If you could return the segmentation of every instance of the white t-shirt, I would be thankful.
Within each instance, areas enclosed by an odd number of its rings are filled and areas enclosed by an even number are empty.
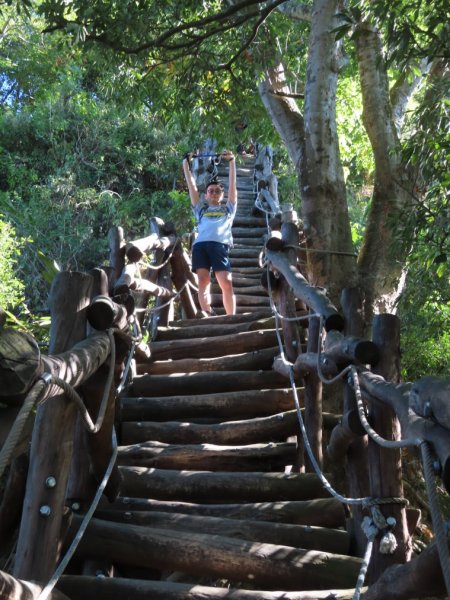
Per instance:
[[[236,212],[237,204],[229,201],[225,204],[221,204],[216,206],[211,206],[205,201],[198,203],[193,209],[198,225],[198,234],[194,243],[210,241],[218,242],[232,246],[233,242],[232,233],[232,225]]]

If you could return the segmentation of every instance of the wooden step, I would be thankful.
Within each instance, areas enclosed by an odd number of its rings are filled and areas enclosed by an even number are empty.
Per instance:
[[[255,444],[244,446],[222,446],[211,444],[172,445],[154,441],[119,447],[118,464],[123,465],[166,469],[187,470],[249,471],[257,472],[266,471],[284,471],[286,465],[294,464],[296,456],[296,444],[288,442]]]
[[[112,511],[130,512],[139,511],[161,511],[175,513],[221,517],[227,517],[237,519],[246,519],[332,528],[341,528],[345,526],[346,518],[345,509],[341,502],[333,498],[317,498],[310,500],[296,500],[292,501],[280,500],[269,502],[222,503],[218,504],[191,503],[175,501],[165,501],[147,498],[125,497],[118,497],[113,503],[103,500],[99,508],[101,514]]]
[[[173,444],[190,444],[213,443],[224,445],[241,444],[251,444],[271,441],[276,442],[283,441],[299,432],[299,428],[296,411],[292,410],[268,416],[242,420],[226,421],[208,424],[182,421],[173,421],[157,422],[151,421],[123,422],[120,431],[120,445],[129,445],[153,440]]]
[[[183,471],[126,466],[122,466],[118,468],[123,478],[122,485],[123,494],[127,496],[193,502],[211,503],[224,502],[272,502],[280,498],[287,500],[309,500],[328,496],[328,492],[324,489],[320,480],[314,473],[286,473],[272,472],[268,473],[242,472]]]
[[[280,353],[279,347],[273,347],[235,355],[231,355],[223,357],[207,358],[203,359],[195,358],[189,358],[176,360],[158,361],[150,362],[151,356],[148,362],[139,362],[136,366],[137,374],[166,375],[177,373],[214,371],[238,371],[255,369],[262,370],[272,370],[274,360]]]
[[[205,358],[233,354],[237,354],[257,349],[272,347],[276,346],[278,342],[275,330],[261,330],[252,332],[245,332],[223,336],[204,337],[181,340],[158,341],[150,343],[151,355],[156,360],[178,359],[187,356],[195,358]],[[245,307],[239,307],[242,311]]]
[[[155,341],[187,339],[188,338],[197,338],[214,336],[227,335],[249,331],[255,331],[274,328],[274,317],[264,319],[248,321],[241,323],[230,323],[226,321],[221,323],[216,319],[202,319],[199,323],[188,328],[171,326],[167,327],[159,327],[156,333]],[[218,300],[220,295],[216,295]]]
[[[156,580],[129,579],[117,577],[111,578],[104,578],[84,576],[64,575],[55,587],[73,600],[123,600],[128,597],[137,600],[268,600],[352,600],[354,593],[354,588],[346,590],[321,590],[301,592],[295,591],[272,591],[227,587],[212,586]]]
[[[173,530],[191,531],[195,533],[205,533],[280,545],[287,545],[299,548],[317,550],[339,554],[349,554],[349,535],[346,531],[322,527],[279,523],[247,519],[238,519],[206,516],[188,515],[181,513],[174,513],[159,511],[137,511],[124,513],[117,511],[100,511],[95,517],[105,520],[133,525]]]
[[[132,396],[150,396],[156,393],[159,396],[171,396],[179,394],[192,394],[264,389],[281,387],[287,383],[285,376],[271,370],[265,371],[228,371],[193,373],[176,373],[169,377],[164,375],[139,375],[134,378],[130,388]]]
[[[171,420],[187,419],[204,416],[206,414],[216,418],[227,419],[242,419],[251,417],[266,416],[295,409],[293,395],[290,389],[279,388],[206,394],[194,395],[184,395],[153,397],[124,397],[120,398],[121,408],[120,417],[122,421]],[[299,398],[302,398],[303,391],[298,389]],[[336,417],[336,423],[340,417]]]

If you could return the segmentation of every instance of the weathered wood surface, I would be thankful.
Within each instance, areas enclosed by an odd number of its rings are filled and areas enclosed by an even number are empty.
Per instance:
[[[267,416],[291,410],[295,407],[292,393],[289,389],[280,388],[217,393],[210,394],[166,396],[158,397],[122,397],[121,402],[121,421],[169,420],[186,419],[208,415],[228,419],[263,416]],[[300,388],[298,392],[300,399],[303,395]]]
[[[6,558],[6,553],[12,552],[14,543],[14,532],[20,523],[21,513],[26,486],[26,482],[29,462],[27,454],[21,454],[13,459],[9,471],[7,479],[2,491],[0,506],[0,555]]]
[[[136,263],[128,263],[124,268],[120,276],[115,283],[114,288],[114,294],[117,295],[130,292],[130,290],[137,292],[143,292],[148,295],[152,295],[159,298],[167,299],[173,296],[172,291],[163,285],[159,285],[145,278],[140,277],[138,268]]]
[[[131,525],[172,530],[175,534],[177,530],[225,536],[257,542],[291,546],[297,548],[317,550],[339,554],[349,554],[349,536],[347,531],[321,527],[267,522],[255,520],[191,515],[186,515],[182,513],[172,513],[160,511],[147,511],[120,513],[116,511],[111,511],[103,514],[102,519],[121,523],[125,526]]]
[[[272,600],[330,600],[329,591],[307,591],[303,592],[250,590],[239,588],[228,587],[224,588],[161,581],[146,581],[139,579],[131,579],[117,578],[101,579],[93,577],[80,577],[67,575],[62,577],[57,587],[67,593],[72,600],[123,600],[128,597],[134,600]],[[352,600],[354,589],[348,590],[337,590],[333,592],[333,600]]]
[[[207,358],[189,358],[174,360],[149,362],[142,362],[137,364],[137,374],[160,375],[168,375],[176,373],[220,371],[265,370],[271,370],[275,356],[280,352],[278,347],[266,348],[245,353],[221,357]]]
[[[22,403],[24,394],[28,391],[31,385],[35,380],[43,371],[40,349],[36,341],[29,335],[10,328],[0,328],[0,375],[2,384],[0,387],[0,396],[3,403],[14,405]]]
[[[73,433],[77,412],[76,406],[57,390],[59,395],[52,397],[44,404],[38,408],[32,439],[30,454],[30,464],[13,576],[28,580],[48,580],[55,568],[60,548],[57,542],[60,535],[63,517],[65,493],[69,475],[73,446]],[[52,318],[49,352],[54,354],[68,350],[77,342],[84,339],[86,327],[86,309],[90,301],[92,277],[84,274],[63,272],[56,276],[53,282],[50,294],[50,303]],[[56,477],[56,487],[45,486],[45,482],[50,475]],[[42,506],[48,507],[52,518],[41,517],[40,512]],[[70,364],[65,366],[68,373],[76,367]],[[73,372],[74,380],[78,374]]]
[[[221,324],[216,322],[217,317],[207,319],[203,319],[200,324],[191,326],[190,328],[182,327],[181,328],[171,327],[166,328],[162,327],[158,328],[157,336],[155,341],[179,340],[190,338],[200,338],[204,337],[228,335],[249,331],[256,331],[274,328],[274,318],[270,318],[247,322],[239,323],[223,323]]]
[[[248,580],[254,585],[277,590],[282,580],[284,589],[314,589],[319,586],[326,590],[332,587],[348,588],[356,579],[361,563],[360,559],[340,555],[265,543],[255,543],[237,540],[230,537],[179,531],[174,533],[168,530],[128,525],[125,529],[122,525],[97,519],[92,519],[76,552],[77,556],[104,556],[106,552],[113,562],[147,568],[171,569],[200,576],[222,577],[236,583]]]
[[[254,311],[247,311],[242,313],[238,313],[234,315],[220,315],[208,318],[207,323],[211,325],[216,324],[228,324],[251,323],[255,320],[270,318],[272,315],[269,309],[261,308]],[[193,319],[175,320],[170,322],[168,326],[180,328],[190,328],[197,325],[205,325],[205,319],[201,318],[195,318]],[[235,286],[235,279],[233,276],[233,283]]]
[[[127,243],[125,252],[128,259],[129,260],[134,263],[138,262],[146,254],[156,250],[164,250],[174,245],[177,239],[175,235],[161,236],[157,233],[151,233],[149,236]]]
[[[104,503],[99,512],[100,515],[114,511],[159,511],[175,513],[244,519],[285,523],[332,528],[344,528],[346,518],[344,506],[337,500],[333,498],[321,498],[310,500],[262,502],[229,503],[225,504],[205,504],[171,501],[164,501],[145,498],[120,497],[113,503]]]
[[[307,281],[289,261],[288,257],[282,252],[275,252],[267,249],[266,256],[273,266],[281,272],[293,290],[296,297],[300,298],[316,313],[321,315],[324,319],[324,325],[327,331],[333,329],[342,330],[344,325],[344,319],[322,291],[310,285]]]
[[[205,358],[227,354],[238,354],[259,348],[274,347],[277,343],[277,339],[275,330],[245,332],[229,335],[197,338],[182,340],[157,341],[150,344],[152,356],[157,360],[173,359],[174,360],[188,356],[195,358]]]
[[[328,332],[324,342],[324,351],[338,364],[363,364],[376,365],[380,358],[380,351],[376,344],[372,341],[351,336],[345,336],[339,332],[334,330]]]
[[[296,379],[297,380],[309,374],[317,372],[317,366],[319,365],[321,374],[330,378],[334,377],[339,371],[337,366],[333,360],[326,354],[321,354],[319,359],[317,353],[311,352],[306,352],[299,355],[293,364],[287,362],[281,357],[277,357],[274,361],[273,368],[276,372],[281,374],[288,379],[290,378],[290,373],[291,365]]]
[[[145,442],[141,444],[119,447],[118,464],[126,465],[167,469],[181,469],[231,471],[271,471],[284,470],[285,465],[293,464],[295,456],[295,443],[266,443],[241,446],[237,445],[229,446],[208,444],[171,445],[158,442]]]
[[[191,287],[187,282],[191,281],[192,272],[191,271],[191,264],[186,252],[183,248],[180,240],[177,240],[174,246],[170,261],[173,282],[176,289],[180,294],[180,300],[186,319],[193,319],[196,313],[196,308]]]
[[[170,377],[163,375],[141,375],[134,378],[131,388],[133,394],[137,396],[150,396],[156,392],[159,396],[167,395],[208,393],[254,389],[280,388],[286,382],[283,376],[273,371],[217,371],[219,372],[187,373],[177,373]]]
[[[93,298],[87,310],[87,318],[90,325],[96,330],[103,331],[112,327],[123,329],[127,326],[128,314],[126,307],[113,301],[110,297],[101,295]]]
[[[112,292],[115,282],[122,272],[125,265],[125,244],[123,227],[113,227],[108,230],[109,254],[109,263],[113,270],[113,272],[110,283],[110,289]]]
[[[298,428],[297,412],[293,410],[275,415],[237,421],[229,421],[213,424],[206,424],[175,421],[157,422],[146,421],[142,422],[126,422],[122,423],[121,443],[127,445],[152,440],[168,443],[186,444],[191,443],[213,443],[229,445],[234,444],[246,444],[259,443],[263,441],[281,441],[292,435],[296,435]]]
[[[3,600],[38,600],[39,597],[44,588],[45,584],[39,584],[17,579],[3,571],[0,571],[0,598]],[[67,596],[62,591],[54,589],[45,597],[49,600],[72,600]]]
[[[325,497],[329,495],[315,474],[281,473],[259,473],[243,472],[239,473],[198,471],[182,471],[121,466],[120,470],[123,477],[123,494],[128,496],[193,502],[216,503],[225,499],[229,502],[241,502],[274,501],[280,498],[288,500],[302,500]]]
[[[450,379],[446,379],[428,376],[415,381],[411,389],[409,399],[409,406],[415,413],[422,417],[435,420],[443,427],[450,430]]]

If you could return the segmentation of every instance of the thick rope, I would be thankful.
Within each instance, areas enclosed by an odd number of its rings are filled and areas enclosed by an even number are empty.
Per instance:
[[[0,452],[0,477],[2,476],[6,468],[10,463],[12,455],[21,435],[29,416],[36,404],[40,402],[44,396],[47,390],[47,383],[41,377],[33,386],[27,395],[25,400],[14,422],[10,431]]]

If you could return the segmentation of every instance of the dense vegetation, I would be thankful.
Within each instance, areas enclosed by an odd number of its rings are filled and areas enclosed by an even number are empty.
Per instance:
[[[301,204],[297,172],[255,90],[255,73],[261,76],[270,51],[255,34],[263,26],[266,38],[277,41],[298,103],[302,103],[302,79],[305,75],[308,26],[289,23],[272,7],[268,22],[254,26],[260,12],[251,1],[241,24],[212,20],[205,24],[204,39],[189,48],[185,39],[174,37],[143,52],[135,48],[144,38],[150,24],[132,11],[147,11],[145,2],[125,2],[94,5],[82,2],[11,2],[0,12],[0,304],[19,320],[44,310],[49,282],[55,269],[86,269],[102,263],[107,257],[107,231],[112,224],[121,224],[129,236],[144,234],[149,216],[174,219],[181,231],[191,228],[189,205],[181,177],[180,160],[187,150],[197,147],[209,135],[221,146],[235,148],[240,141],[251,139],[274,145],[281,200]],[[449,281],[449,146],[448,64],[434,88],[418,88],[410,106],[402,138],[402,156],[415,187],[400,222],[393,223],[395,243],[404,249],[406,285],[398,304],[404,327],[404,377],[449,373],[450,286]],[[375,180],[375,162],[363,123],[359,78],[351,45],[346,40],[349,62],[340,76],[337,97],[337,124],[354,248],[358,252],[362,244]],[[418,62],[428,57],[448,59],[441,19],[446,10],[438,4],[427,8],[412,4],[407,12],[402,2],[388,3],[392,11],[386,16],[387,2],[371,3],[372,18],[383,23],[391,82],[396,81],[401,68],[411,81],[417,76]],[[151,18],[160,31],[181,20],[201,20],[212,6],[186,2],[180,9],[169,3]],[[342,40],[353,34],[357,11],[345,13],[335,35]],[[85,43],[96,22],[97,43]]]

